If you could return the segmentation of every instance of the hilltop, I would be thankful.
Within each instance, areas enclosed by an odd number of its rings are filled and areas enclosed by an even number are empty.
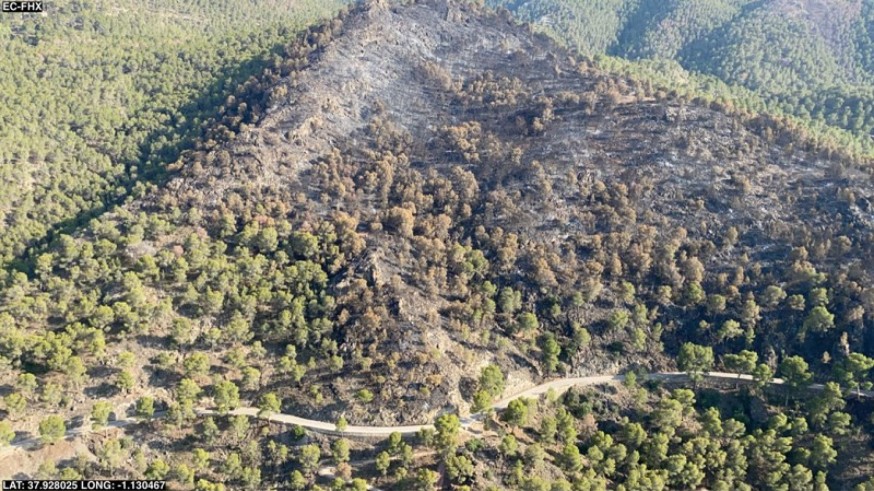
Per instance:
[[[170,185],[176,206],[223,218],[204,227],[217,233],[230,220],[269,204],[281,215],[253,217],[252,222],[289,221],[292,251],[298,230],[324,235],[340,250],[327,272],[337,321],[328,336],[341,352],[370,358],[380,379],[380,362],[406,368],[383,389],[413,405],[406,418],[452,405],[464,407],[465,376],[494,361],[522,381],[550,373],[541,365],[543,335],[556,337],[566,369],[582,373],[620,366],[624,355],[653,368],[664,362],[657,347],[691,335],[702,320],[717,325],[742,313],[745,303],[773,285],[803,295],[819,284],[792,272],[801,267],[851,276],[842,281],[867,282],[872,228],[870,175],[814,149],[772,120],[728,115],[724,109],[676,99],[665,92],[602,73],[505,18],[479,12],[467,5],[423,3],[401,8],[374,4],[363,14],[332,24],[332,40],[309,54],[308,65],[264,90],[263,118],[230,143],[193,157],[194,164]],[[774,325],[757,339],[754,320],[746,326],[748,342],[766,352],[792,347],[797,331],[774,304]],[[369,386],[367,378],[325,379],[340,400],[352,400],[354,389]],[[728,298],[725,310],[715,313],[699,306],[709,294]],[[574,333],[585,328],[596,335],[599,350],[577,345]],[[606,320],[632,313],[617,329]],[[237,219],[237,228],[260,229]],[[604,352],[609,345],[624,354]]]

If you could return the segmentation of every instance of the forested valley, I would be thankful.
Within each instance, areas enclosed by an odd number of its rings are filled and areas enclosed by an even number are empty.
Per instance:
[[[521,19],[535,24],[537,28],[565,44],[597,57],[604,66],[653,77],[689,92],[713,94],[754,110],[797,117],[807,126],[840,139],[843,145],[871,155],[874,141],[874,71],[871,52],[874,47],[874,3],[870,0],[775,0],[763,1],[741,0],[486,0],[488,6],[509,8]]]

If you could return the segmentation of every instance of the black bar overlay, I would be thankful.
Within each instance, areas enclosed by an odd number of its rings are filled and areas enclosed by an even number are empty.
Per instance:
[[[35,490],[61,491],[66,490],[107,490],[111,491],[118,490],[166,490],[166,481],[148,480],[101,480],[2,480],[2,491],[9,491],[16,490],[20,491]]]

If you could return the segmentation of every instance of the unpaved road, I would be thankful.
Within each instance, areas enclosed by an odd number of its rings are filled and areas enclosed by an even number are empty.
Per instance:
[[[244,415],[282,424],[296,425],[317,433],[363,437],[386,437],[395,432],[408,435],[416,433],[424,429],[434,429],[433,424],[408,425],[404,426],[369,426],[349,425],[342,431],[337,430],[335,423],[308,419],[289,414],[275,413],[259,416],[259,409],[251,407],[244,407],[229,411],[230,415]],[[531,398],[541,396],[551,390],[560,395],[575,386],[590,386],[621,382],[625,379],[625,375],[594,375],[583,377],[571,377],[552,380],[500,400],[490,407],[494,410],[505,409],[511,401],[521,398]],[[755,380],[750,375],[722,372],[706,372],[700,375],[703,380],[731,383],[751,383]],[[681,383],[689,381],[689,375],[684,372],[663,372],[645,375],[644,379]],[[39,438],[29,438],[14,442],[0,452],[30,448],[39,445]],[[86,421],[82,426],[67,431],[68,438],[93,432],[90,424]],[[121,428],[137,422],[135,418],[124,417],[110,422],[107,427]],[[482,418],[482,414],[476,414],[461,419],[462,426],[465,430]],[[874,391],[852,391],[851,396],[863,398],[874,398]],[[219,414],[216,410],[202,408],[197,410],[198,415],[214,415]],[[768,382],[772,385],[784,385],[784,379],[775,378]],[[825,387],[821,384],[813,384],[807,387],[811,390],[821,390]],[[154,416],[161,417],[161,413]]]

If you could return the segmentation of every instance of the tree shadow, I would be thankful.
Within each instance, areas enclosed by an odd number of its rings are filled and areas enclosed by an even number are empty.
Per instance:
[[[32,433],[28,431],[24,431],[16,430],[13,439],[10,443],[14,445],[33,438],[36,437]]]
[[[136,340],[139,345],[146,347],[156,348],[161,350],[165,350],[169,348],[171,343],[167,338],[163,336],[149,335],[137,335]]]
[[[107,398],[119,392],[119,390],[116,386],[109,382],[103,382],[98,385],[89,387],[83,390],[84,394],[90,398],[94,399]]]
[[[82,427],[86,424],[86,415],[77,415],[72,418],[66,423],[67,430],[75,429]]]

